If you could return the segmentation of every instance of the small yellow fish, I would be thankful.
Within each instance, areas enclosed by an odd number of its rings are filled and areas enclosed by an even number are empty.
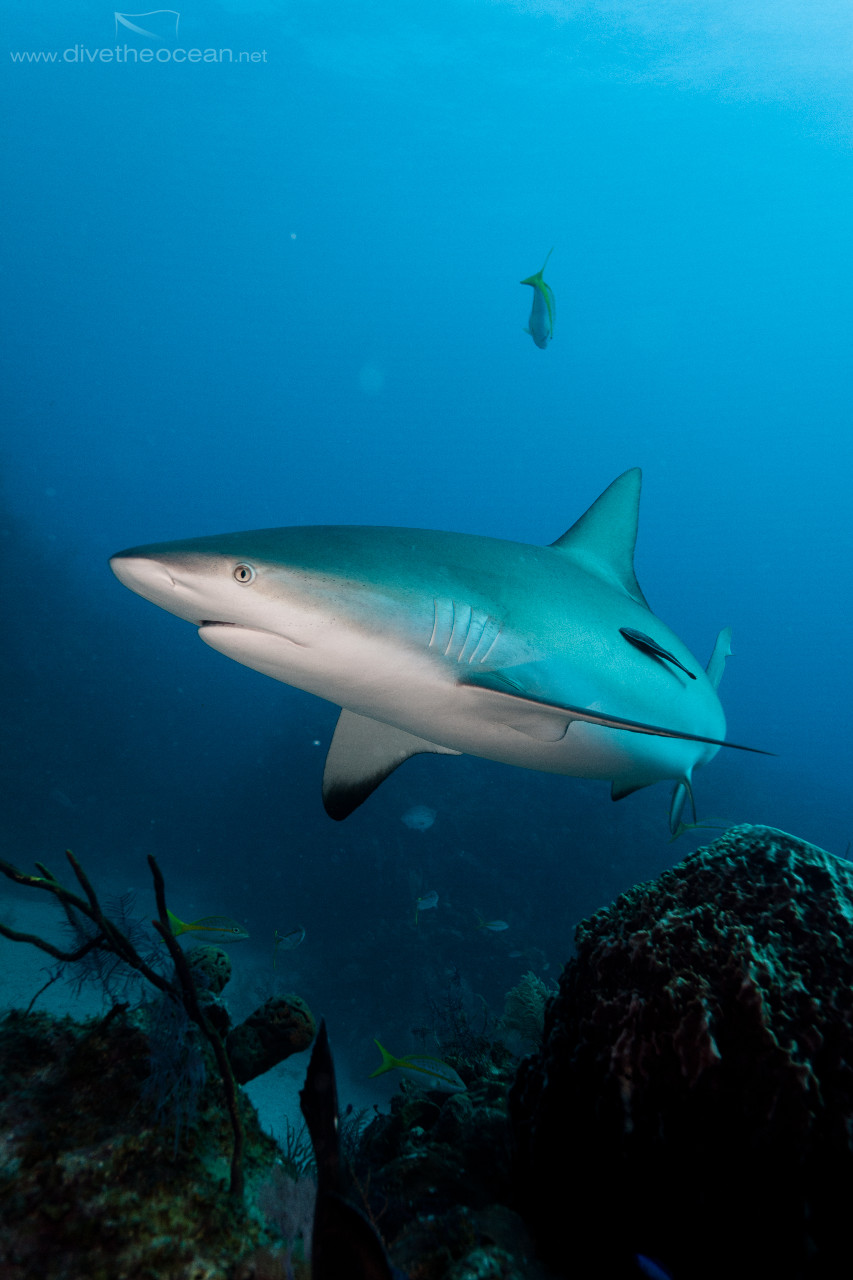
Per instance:
[[[246,929],[235,920],[224,916],[210,916],[186,923],[177,918],[168,908],[167,915],[173,935],[177,937],[185,933],[196,933],[204,936],[211,941],[220,942],[231,942],[248,939],[249,935]]]
[[[478,920],[477,928],[487,931],[495,933],[508,929],[508,923],[502,920],[496,920],[486,921],[480,913],[475,910],[475,914]]]
[[[382,1063],[368,1078],[373,1078],[393,1069],[399,1069],[402,1075],[419,1088],[429,1091],[445,1092],[449,1093],[467,1091],[467,1087],[456,1071],[442,1060],[423,1055],[412,1055],[401,1058],[397,1058],[387,1052],[378,1040],[374,1040],[382,1056]]]
[[[519,282],[524,285],[530,285],[534,291],[533,300],[528,327],[525,331],[532,337],[536,346],[544,350],[553,337],[555,302],[553,292],[548,284],[544,281],[543,275],[554,248],[551,248],[540,271]]]

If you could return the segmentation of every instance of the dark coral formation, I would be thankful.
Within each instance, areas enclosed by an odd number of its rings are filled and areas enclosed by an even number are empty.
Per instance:
[[[567,1274],[631,1275],[635,1251],[663,1260],[677,1280],[718,1280],[721,1275],[834,1276],[848,1251],[853,1179],[853,867],[847,862],[770,827],[741,826],[689,856],[654,882],[636,887],[577,928],[577,950],[547,1011],[543,1049],[522,1065],[510,1099],[517,1150],[517,1180],[531,1223],[554,1265]]]
[[[546,1273],[536,1260],[534,1247],[519,1215],[510,1207],[512,1196],[510,1177],[510,1137],[506,1112],[507,1088],[513,1069],[496,1046],[500,1061],[474,1075],[459,1058],[453,1062],[465,1075],[468,1091],[451,1095],[404,1090],[392,1098],[390,1115],[376,1116],[362,1136],[354,1166],[356,1192],[387,1243],[391,1260],[412,1280],[545,1280]]]
[[[357,1139],[362,1118],[343,1119],[344,1155],[352,1160],[352,1199],[378,1225],[392,1260],[412,1280],[541,1280],[545,1276],[637,1276],[637,1254],[658,1258],[675,1280],[718,1280],[722,1276],[817,1280],[844,1274],[853,1188],[853,865],[783,833],[765,827],[739,827],[584,922],[577,930],[577,952],[547,1008],[541,1048],[522,1064],[506,1104],[514,1063],[492,1035],[473,1033],[454,1004],[456,1050],[441,1053],[463,1075],[468,1092],[449,1095],[403,1089]],[[238,1089],[246,1197],[226,1194],[233,1134],[209,1043],[198,1038],[208,1068],[198,1111],[178,1143],[157,1121],[152,1089],[153,1015],[121,1005],[88,1024],[14,1012],[0,1023],[0,1275],[10,1280],[126,1277],[130,1280],[249,1280],[307,1274],[307,1262],[280,1239],[310,1187],[283,1175],[282,1153],[258,1131],[253,1111]],[[235,1074],[244,1079],[310,1042],[314,1022],[298,997],[277,997],[228,1035]],[[222,952],[186,960],[208,1021],[225,1034]],[[197,1025],[169,989],[159,994],[198,1037]],[[266,1203],[265,1224],[251,1204]]]
[[[189,966],[197,986],[215,996],[221,995],[232,975],[232,960],[224,948],[209,944],[194,947],[186,953]]]
[[[187,1280],[191,1277],[225,1280],[258,1249],[276,1243],[260,1220],[226,1194],[232,1130],[212,1073],[203,1092],[198,1118],[179,1150],[142,1100],[141,1087],[149,1071],[147,1035],[119,1005],[106,1017],[82,1024],[44,1014],[11,1012],[0,1022],[0,1274],[4,1280],[68,1280],[85,1275],[88,1280],[151,1280]],[[260,1131],[252,1106],[241,1096],[241,1115],[246,1141],[245,1166],[249,1190],[269,1177],[279,1152],[274,1142]]]
[[[292,1054],[304,1051],[310,1046],[316,1032],[313,1016],[304,1001],[296,995],[280,995],[272,997],[229,1033],[226,1046],[236,1081],[245,1084],[267,1071]]]
[[[17,883],[51,893],[61,904],[75,936],[72,950],[0,924],[3,936],[45,950],[81,981],[96,981],[113,1004],[105,1017],[84,1023],[13,1011],[0,1022],[0,1275],[5,1280],[73,1280],[85,1274],[91,1280],[251,1280],[306,1276],[301,1240],[281,1240],[278,1223],[295,1221],[291,1205],[304,1197],[296,1179],[280,1176],[283,1152],[260,1131],[254,1110],[238,1088],[224,1042],[232,1020],[221,995],[232,971],[230,957],[217,946],[183,952],[170,929],[163,878],[155,859],[149,856],[159,916],[153,923],[166,951],[145,949],[146,934],[121,901],[119,913],[106,914],[80,862],[68,851],[67,858],[85,897],[66,887],[40,862],[33,877],[0,860],[0,872]],[[291,1053],[307,1048],[314,1034],[313,1019],[304,1002],[295,997],[269,1002],[246,1022],[263,1051],[246,1071],[237,1045],[241,1080],[250,1079]],[[250,1207],[272,1191],[277,1205],[274,1220]],[[118,990],[138,997],[140,989],[149,997],[141,1004],[116,1003]]]
[[[211,1026],[223,1040],[231,1030],[231,1015],[221,995],[231,976],[232,966],[231,958],[223,948],[211,944],[192,948],[185,953],[189,970],[197,992],[198,1004]]]

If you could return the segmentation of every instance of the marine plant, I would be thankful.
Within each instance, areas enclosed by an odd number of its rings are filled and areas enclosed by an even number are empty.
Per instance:
[[[305,1123],[297,1126],[292,1123],[289,1118],[285,1117],[285,1131],[280,1143],[282,1150],[282,1166],[293,1181],[302,1177],[316,1175],[316,1163],[312,1146]]]
[[[497,1059],[501,1059],[507,1054],[496,1035],[497,1023],[483,997],[473,992],[455,966],[449,970],[443,992],[438,999],[430,997],[428,1003],[432,1019],[432,1036],[443,1057],[450,1057],[465,1077],[466,1071],[476,1077],[488,1071]]]
[[[339,1117],[339,1135],[342,1158],[347,1166],[352,1167],[356,1160],[361,1139],[372,1118],[371,1109],[367,1107],[356,1109],[351,1102]],[[377,1110],[374,1105],[373,1112]]]
[[[69,978],[76,996],[88,985],[100,986],[106,1000],[111,1004],[121,1002],[135,1003],[145,985],[145,977],[140,971],[132,968],[118,952],[94,946],[73,965],[66,961],[59,962],[51,974],[51,982],[63,976]],[[105,901],[104,913],[124,936],[147,965],[162,972],[164,955],[162,948],[154,945],[145,922],[135,913],[136,895],[132,890]],[[65,930],[70,942],[79,948],[97,940],[98,925],[78,912],[66,901],[62,905],[66,917]]]
[[[501,1031],[515,1033],[523,1041],[527,1041],[537,1046],[540,1044],[544,1030],[545,1012],[547,1000],[557,992],[550,988],[532,971],[528,971],[506,994],[503,1014],[498,1025]]]
[[[30,943],[62,963],[85,966],[80,972],[96,975],[108,994],[116,994],[116,983],[126,985],[140,978],[155,988],[164,1002],[160,1011],[192,1024],[211,1048],[221,1082],[233,1134],[229,1192],[235,1202],[243,1201],[243,1127],[239,1112],[236,1082],[224,1043],[200,1003],[198,988],[189,964],[170,927],[162,873],[153,855],[147,859],[154,883],[158,917],[151,924],[166,946],[174,968],[171,975],[160,971],[155,958],[144,954],[139,936],[129,922],[124,906],[119,913],[124,929],[106,913],[78,859],[67,849],[67,858],[84,896],[65,886],[43,863],[35,863],[39,876],[30,875],[0,859],[0,871],[13,882],[50,893],[61,904],[72,930],[72,946],[66,950],[34,934],[22,932],[0,923],[0,934],[12,941]]]
[[[196,1116],[207,1073],[201,1033],[189,1017],[183,1003],[161,992],[148,1007],[147,1029],[148,1035],[150,1073],[142,1088],[142,1097],[153,1109],[157,1119],[164,1126],[171,1124],[174,1130],[174,1154],[179,1148],[182,1132],[188,1132]]]

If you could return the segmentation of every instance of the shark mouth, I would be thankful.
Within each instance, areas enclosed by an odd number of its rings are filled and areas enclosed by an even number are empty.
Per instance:
[[[229,629],[246,633],[272,637],[276,640],[301,648],[309,648],[306,644],[277,631],[272,631],[261,627],[249,626],[242,624],[213,619],[203,619],[198,625],[199,633],[219,629]]]

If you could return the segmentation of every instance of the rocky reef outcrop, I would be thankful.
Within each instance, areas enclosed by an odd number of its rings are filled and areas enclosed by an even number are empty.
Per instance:
[[[391,1101],[390,1114],[376,1116],[360,1139],[354,1162],[355,1185],[387,1245],[392,1260],[409,1280],[549,1280],[549,1274],[536,1258],[535,1248],[519,1214],[512,1207],[510,1139],[506,1110],[508,1085],[515,1065],[503,1049],[495,1043],[493,1060],[480,1059],[475,1068],[459,1056],[452,1063],[468,1081],[467,1091],[450,1094],[417,1092],[406,1085]]]
[[[636,1275],[636,1253],[659,1259],[677,1280],[719,1280],[719,1276],[837,1277],[839,1261],[847,1257],[853,1195],[853,865],[772,827],[740,826],[692,854],[656,881],[638,886],[578,926],[577,955],[564,970],[557,996],[548,1004],[542,1048],[522,1064],[510,1096],[517,1194],[546,1258],[562,1275]]]
[[[224,1280],[275,1239],[250,1207],[255,1190],[270,1178],[279,1154],[276,1144],[260,1130],[254,1111],[245,1098],[239,1099],[245,1138],[246,1205],[235,1205],[226,1194],[232,1132],[213,1077],[201,1087],[195,1121],[179,1142],[156,1118],[154,1106],[145,1102],[144,1087],[150,1071],[148,1036],[118,1005],[108,1016],[83,1023],[46,1014],[11,1012],[0,1021],[0,1272],[4,1280],[72,1280],[85,1275],[90,1280],[142,1280],[155,1275],[166,1280]]]
[[[313,1017],[305,1002],[295,995],[277,995],[270,998],[243,1022],[231,1030],[226,1041],[226,1046],[237,1083],[245,1084],[271,1069],[286,1058],[309,1048],[314,1037],[316,1029]]]
[[[125,1003],[113,1004],[105,1016],[82,1022],[35,1012],[9,1011],[0,1021],[0,1277],[4,1280],[117,1280],[283,1280],[308,1276],[305,1254],[310,1237],[313,1184],[260,1128],[255,1110],[240,1089],[235,1092],[241,1143],[240,1196],[233,1194],[234,1131],[213,1054],[177,1000],[165,993],[134,1008]],[[236,1028],[240,1079],[249,1078],[310,1045],[315,1029],[312,1015],[300,997],[277,996]],[[188,952],[187,963],[201,1004],[216,1035],[226,1035],[231,1020],[221,995],[232,969],[226,953],[214,946]]]

